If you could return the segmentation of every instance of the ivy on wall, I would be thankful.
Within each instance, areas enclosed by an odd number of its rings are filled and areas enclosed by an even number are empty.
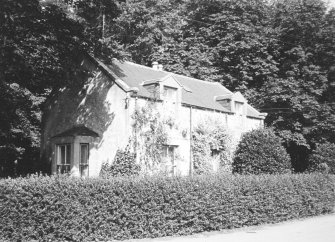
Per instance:
[[[192,134],[192,149],[194,169],[195,173],[199,174],[206,173],[214,171],[215,164],[220,169],[224,171],[231,171],[232,158],[233,154],[232,137],[229,132],[226,128],[224,124],[218,120],[208,119],[197,124],[194,128]]]
[[[132,140],[133,142],[133,146],[137,151],[138,158],[141,165],[144,165],[145,170],[154,171],[162,161],[163,157],[162,158],[163,147],[167,142],[168,138],[168,134],[166,130],[166,124],[162,118],[160,112],[158,112],[155,102],[148,102],[144,107],[136,108],[132,118],[134,119],[133,130],[134,132]],[[169,124],[172,122],[169,120]]]

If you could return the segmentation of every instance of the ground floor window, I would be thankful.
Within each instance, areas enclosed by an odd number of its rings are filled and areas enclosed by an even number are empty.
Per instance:
[[[80,160],[79,164],[80,172],[81,177],[87,177],[88,175],[88,167],[89,149],[89,144],[85,143],[81,143],[80,146]]]
[[[69,144],[59,144],[56,149],[57,163],[57,172],[63,174],[61,173],[66,173],[70,172],[71,156],[71,145]]]
[[[162,156],[164,160],[167,164],[169,164],[171,174],[174,175],[175,173],[175,167],[176,169],[175,162],[175,154],[177,146],[165,145],[164,144],[162,152]]]
[[[163,148],[163,154],[162,154],[164,158],[168,158],[172,159],[174,158],[174,154],[175,148],[174,146],[164,145]]]

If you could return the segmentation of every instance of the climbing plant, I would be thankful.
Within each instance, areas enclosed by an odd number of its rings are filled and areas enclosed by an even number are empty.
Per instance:
[[[137,151],[138,158],[141,164],[145,166],[143,167],[148,170],[152,170],[156,168],[162,161],[163,145],[167,143],[168,137],[166,129],[166,124],[160,113],[157,109],[157,104],[149,101],[146,105],[142,107],[136,108],[132,117],[134,121],[133,126],[134,130],[133,139],[133,146]],[[169,120],[169,125],[171,124],[171,120]]]
[[[197,124],[194,128],[192,135],[192,151],[193,157],[194,171],[198,174],[207,173],[212,171],[216,162],[220,169],[227,171],[231,171],[232,155],[232,137],[229,133],[224,124],[218,120],[212,119],[207,119]]]
[[[113,163],[110,165],[107,163],[103,164],[100,174],[100,176],[105,177],[109,177],[114,176],[112,177],[123,176],[128,176],[139,175],[141,169],[140,165],[136,163],[136,156],[134,152],[130,151],[130,147],[128,146],[123,150],[119,149],[116,153]]]

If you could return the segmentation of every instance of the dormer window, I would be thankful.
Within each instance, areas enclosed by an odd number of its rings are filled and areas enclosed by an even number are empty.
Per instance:
[[[156,83],[149,83],[151,84],[143,85],[150,94],[151,97],[155,98],[159,98],[159,85]]]
[[[177,99],[177,88],[176,88],[165,86],[163,88],[163,97],[166,102],[169,102],[176,103]]]
[[[236,101],[235,102],[235,113],[238,115],[242,115],[244,114],[243,109],[243,105],[244,103]]]
[[[236,92],[238,93],[231,93],[219,96],[215,96],[215,101],[216,101],[229,111],[236,114],[237,115],[241,115],[239,116],[245,115],[246,100],[240,92]]]

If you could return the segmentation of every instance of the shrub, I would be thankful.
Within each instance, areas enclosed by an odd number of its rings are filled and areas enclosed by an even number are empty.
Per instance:
[[[105,163],[102,167],[100,175],[104,177],[113,176],[113,177],[118,176],[126,176],[139,175],[141,169],[139,164],[136,163],[136,158],[135,154],[126,149],[125,151],[119,150],[118,150],[116,154],[113,163],[110,165]]]
[[[273,174],[284,173],[290,171],[291,167],[290,158],[284,147],[281,144],[281,139],[270,129],[258,129],[244,134],[236,150],[234,159],[233,164],[233,171],[242,174]]]
[[[335,144],[327,142],[322,144],[318,144],[316,148],[310,156],[309,159],[309,171],[318,171],[335,174]]]
[[[244,176],[231,176],[213,175],[177,178],[158,177],[149,179],[145,178],[141,179],[116,178],[110,179],[74,179],[67,176],[36,177],[0,180],[0,238],[5,241],[28,241],[32,240],[47,241],[103,241],[191,234],[199,232],[216,230],[283,221],[289,219],[297,218],[328,213],[333,211],[335,201],[334,186],[334,176],[316,173],[314,174],[299,174]]]

